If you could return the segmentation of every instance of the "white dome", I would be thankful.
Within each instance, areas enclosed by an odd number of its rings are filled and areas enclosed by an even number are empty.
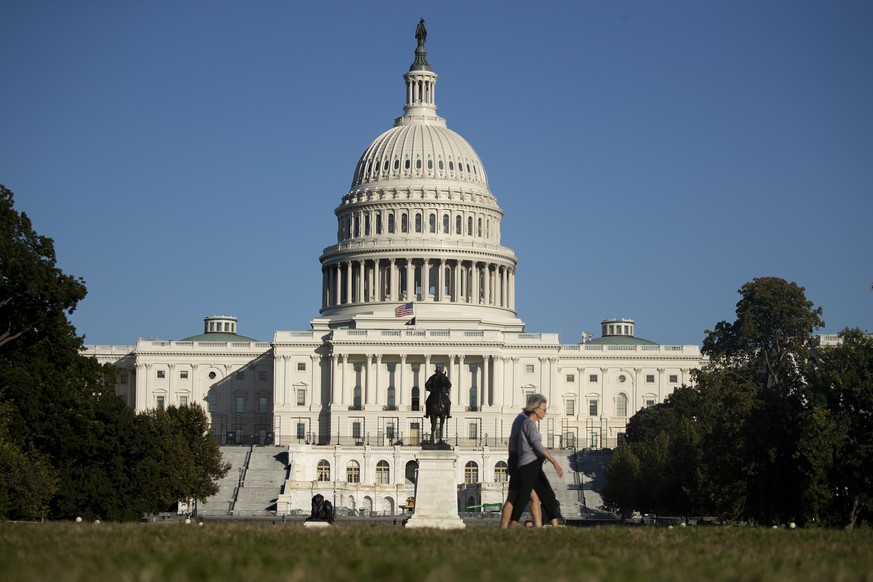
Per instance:
[[[487,188],[487,177],[482,163],[476,152],[462,136],[442,125],[435,123],[402,123],[400,117],[399,124],[383,133],[370,144],[359,160],[352,183],[352,188],[377,182],[423,178],[431,180],[444,180],[476,185]]]

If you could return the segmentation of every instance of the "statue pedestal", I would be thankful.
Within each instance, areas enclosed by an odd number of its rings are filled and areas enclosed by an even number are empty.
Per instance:
[[[465,525],[458,514],[456,475],[457,456],[453,450],[435,449],[423,449],[417,458],[419,464],[415,492],[415,511],[406,524],[406,528],[465,529]]]
[[[331,523],[324,521],[304,521],[303,525],[306,528],[313,528],[318,529],[323,528],[327,528],[331,527]]]

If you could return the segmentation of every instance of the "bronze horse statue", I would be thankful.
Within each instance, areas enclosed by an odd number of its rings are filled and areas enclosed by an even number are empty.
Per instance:
[[[431,444],[441,443],[445,442],[443,433],[445,420],[450,417],[451,403],[450,398],[451,382],[443,369],[438,368],[425,384],[426,391],[430,392],[425,402],[425,418],[430,418],[431,424]]]

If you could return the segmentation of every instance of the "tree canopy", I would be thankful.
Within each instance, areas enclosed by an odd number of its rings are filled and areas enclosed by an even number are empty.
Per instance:
[[[741,287],[735,322],[720,322],[706,336],[701,350],[710,360],[694,374],[694,386],[678,388],[665,402],[635,414],[628,424],[625,442],[608,468],[605,500],[611,507],[661,513],[718,515],[730,519],[746,519],[762,523],[819,521],[854,525],[861,512],[870,510],[873,491],[873,473],[869,469],[873,460],[873,340],[856,329],[843,332],[839,346],[818,347],[813,332],[823,325],[822,309],[806,298],[804,288],[775,277],[757,278]]]
[[[66,274],[57,266],[53,240],[35,232],[26,214],[15,211],[12,192],[0,184],[0,473],[0,518],[69,518],[77,516],[115,520],[137,519],[145,513],[168,509],[174,502],[207,496],[215,488],[213,481],[227,473],[216,444],[207,437],[208,420],[200,408],[136,415],[114,392],[115,369],[110,365],[104,366],[80,353],[83,343],[68,317],[87,293],[83,280]]]

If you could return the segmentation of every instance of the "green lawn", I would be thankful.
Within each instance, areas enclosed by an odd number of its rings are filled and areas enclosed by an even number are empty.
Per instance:
[[[202,527],[175,522],[160,524],[79,524],[67,523],[21,524],[0,523],[0,576],[5,580],[171,581],[176,580],[495,580],[680,580],[807,580],[826,581],[873,580],[873,530],[865,529],[851,533],[818,529],[802,530],[712,527],[666,528],[613,526],[510,531],[475,526],[462,531],[409,530],[389,525],[340,525],[321,530],[304,529],[300,524],[255,525],[208,523]]]

